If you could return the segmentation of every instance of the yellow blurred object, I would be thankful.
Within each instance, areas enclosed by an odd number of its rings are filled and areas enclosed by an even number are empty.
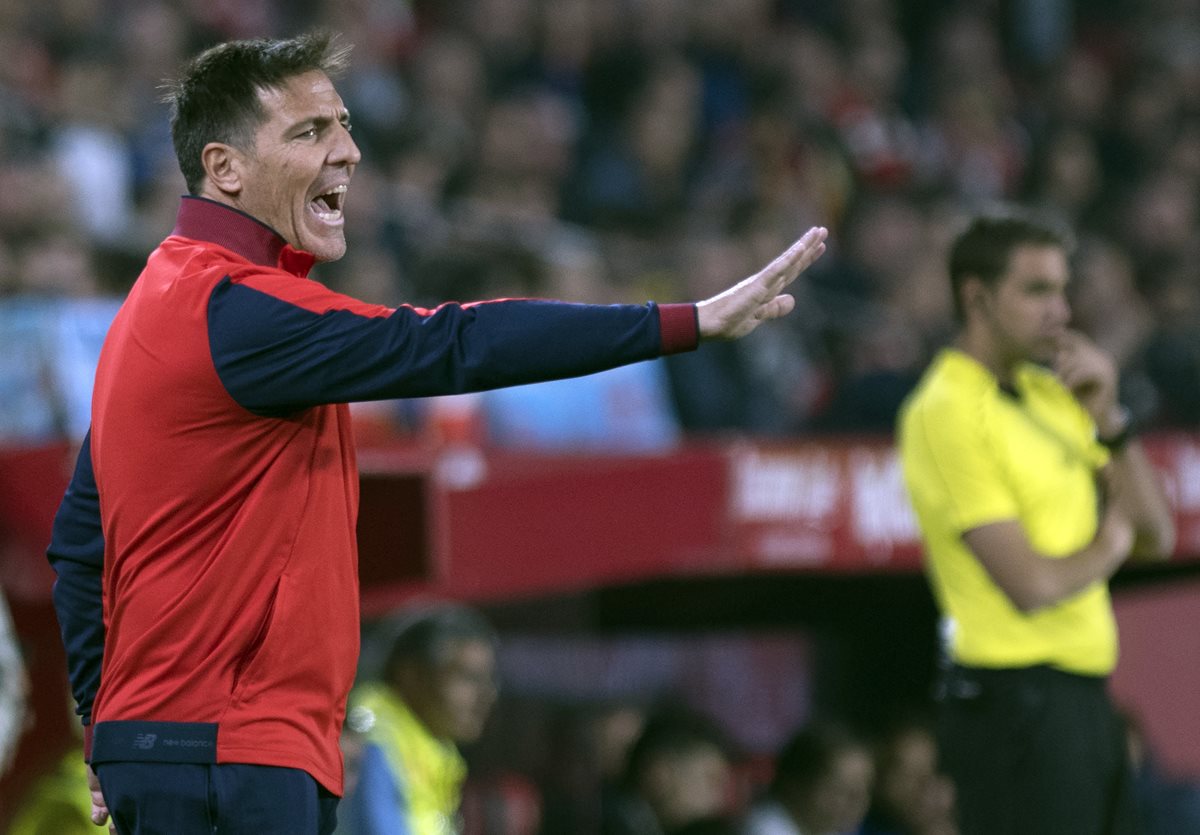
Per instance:
[[[86,767],[82,750],[72,750],[60,762],[57,768],[37,782],[26,797],[8,831],[8,835],[93,835],[102,831],[90,821],[91,809]]]

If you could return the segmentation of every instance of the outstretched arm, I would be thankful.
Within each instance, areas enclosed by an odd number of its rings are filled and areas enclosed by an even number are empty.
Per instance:
[[[208,309],[210,347],[218,376],[237,403],[259,414],[283,414],[315,404],[449,394],[579,376],[696,347],[700,339],[736,339],[754,330],[760,322],[787,314],[795,304],[783,289],[824,251],[825,229],[815,227],[764,269],[718,295],[696,304],[590,305],[538,300],[501,300],[471,304],[448,303],[432,310],[409,307],[394,309],[367,304],[333,292],[318,283],[275,272],[219,282],[213,290]]]
[[[759,272],[718,295],[698,303],[697,311],[700,339],[737,339],[751,332],[762,322],[784,316],[792,310],[795,303],[793,297],[783,292],[792,281],[824,252],[827,229],[814,226],[790,247]]]

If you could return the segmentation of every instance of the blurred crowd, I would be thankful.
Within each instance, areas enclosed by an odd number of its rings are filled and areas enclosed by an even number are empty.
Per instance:
[[[750,273],[810,224],[831,228],[831,250],[797,288],[798,314],[735,345],[714,345],[658,364],[628,412],[662,410],[678,431],[773,433],[890,430],[897,405],[953,323],[941,256],[963,212],[996,200],[1020,200],[1059,216],[1078,233],[1075,321],[1116,355],[1124,371],[1125,400],[1145,426],[1193,426],[1200,421],[1200,237],[1200,4],[1193,0],[1108,0],[1080,5],[1064,0],[851,0],[835,4],[803,0],[238,0],[6,0],[0,4],[0,386],[0,441],[76,436],[86,427],[90,366],[107,323],[149,249],[171,229],[181,184],[157,87],[195,50],[221,39],[331,28],[354,45],[352,73],[339,84],[364,155],[348,199],[349,255],[316,275],[370,302],[420,304],[516,295],[608,302],[700,299],[735,276]],[[411,427],[412,413],[396,405],[363,411],[387,427]]]

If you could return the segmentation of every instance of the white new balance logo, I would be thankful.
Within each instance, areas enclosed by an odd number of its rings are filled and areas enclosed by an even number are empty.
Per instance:
[[[152,733],[142,733],[136,735],[133,744],[134,747],[141,750],[149,750],[153,748],[157,739],[157,735]]]

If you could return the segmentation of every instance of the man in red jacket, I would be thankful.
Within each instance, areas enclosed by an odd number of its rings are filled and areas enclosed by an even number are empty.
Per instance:
[[[355,455],[346,402],[446,394],[580,375],[697,346],[699,340],[737,338],[793,308],[783,288],[824,251],[825,229],[814,228],[761,272],[698,304],[593,306],[529,300],[397,309],[362,303],[305,278],[313,262],[339,259],[345,252],[343,205],[360,154],[350,134],[350,117],[332,82],[345,67],[347,54],[325,35],[287,40],[229,42],[195,57],[172,90],[173,137],[188,189],[174,230],[152,254],[112,326],[98,364],[90,430],[56,521],[49,556],[58,576],[55,595],[76,700],[87,730],[97,823],[110,815],[121,833],[331,833],[343,778],[338,739],[357,655],[359,622],[355,530],[358,500]]]

